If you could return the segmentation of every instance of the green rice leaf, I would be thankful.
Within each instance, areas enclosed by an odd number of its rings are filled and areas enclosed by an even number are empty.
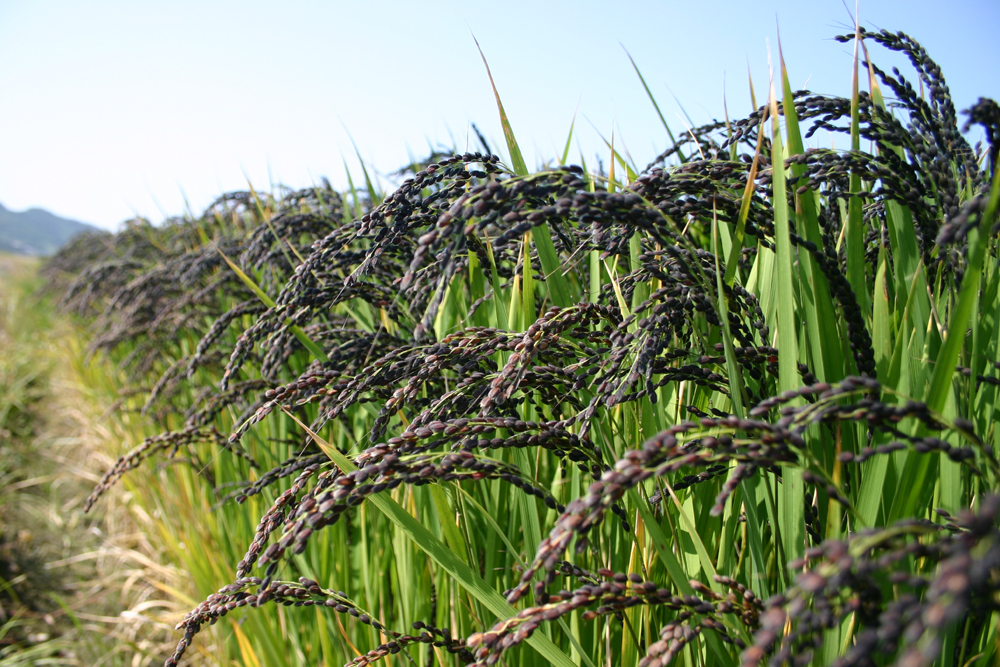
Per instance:
[[[798,348],[796,330],[796,300],[792,282],[793,278],[791,241],[784,168],[785,154],[778,119],[777,101],[772,79],[770,102],[772,125],[772,178],[776,257],[778,339],[779,391],[790,391],[796,389],[799,384],[797,367],[798,361]],[[779,506],[780,516],[780,527],[784,557],[778,562],[786,563],[799,555],[804,548],[805,535],[803,510],[804,504],[804,489],[801,469],[784,467]]]
[[[473,34],[473,38],[479,51],[488,75],[494,93],[503,131],[511,159],[513,170],[516,175],[525,176],[529,173],[525,163],[502,103],[491,73],[488,63],[477,39]]]

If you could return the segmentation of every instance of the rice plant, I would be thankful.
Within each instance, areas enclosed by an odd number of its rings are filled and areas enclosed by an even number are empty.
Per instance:
[[[347,663],[625,665],[963,665],[996,661],[1000,563],[996,396],[999,378],[997,227],[1000,109],[984,98],[960,119],[938,65],[906,34],[858,30],[837,40],[856,44],[856,73],[850,98],[792,90],[781,59],[766,104],[744,119],[696,127],[641,170],[612,148],[606,174],[566,163],[529,174],[497,94],[509,162],[488,151],[432,157],[408,170],[400,187],[383,195],[365,172],[365,189],[231,193],[195,219],[132,223],[116,236],[82,238],[45,268],[68,307],[91,323],[92,350],[106,356],[125,380],[119,408],[139,440],[105,475],[88,502],[153,460],[160,468],[138,482],[204,599],[177,625],[183,634],[167,665],[181,665],[199,632],[222,619],[223,664]],[[867,56],[869,45],[907,55],[919,86],[898,71],[884,72]],[[817,131],[844,134],[850,150],[805,148]],[[984,126],[988,145],[973,147],[962,135],[973,123]]]

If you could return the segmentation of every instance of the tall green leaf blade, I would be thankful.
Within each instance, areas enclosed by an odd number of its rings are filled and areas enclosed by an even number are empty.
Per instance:
[[[544,274],[546,284],[551,301],[556,305],[563,308],[572,305],[575,301],[568,281],[562,272],[564,268],[552,241],[550,229],[546,223],[541,223],[533,229],[533,239]]]
[[[775,273],[777,282],[778,356],[779,373],[778,386],[781,391],[792,391],[798,387],[798,349],[796,333],[796,302],[793,284],[792,254],[789,217],[784,168],[785,156],[778,118],[777,101],[772,79],[770,107],[772,120],[772,180],[776,254]],[[787,561],[797,557],[804,547],[804,491],[801,468],[784,467],[779,509],[781,536],[784,555],[782,571]]]
[[[656,100],[637,65],[632,57],[626,49],[625,51],[647,95],[654,107],[659,118],[665,129],[672,144],[676,144],[677,141],[663,115]],[[678,149],[678,158],[682,163],[687,161],[683,153]]]
[[[842,357],[836,309],[832,299],[829,282],[810,253],[804,249],[800,249],[798,254],[804,285],[810,289],[810,299],[803,303],[808,331],[807,339],[813,343],[810,347],[811,370],[821,382],[835,382],[845,377],[844,361]],[[797,227],[805,238],[822,251],[823,245],[823,235],[819,224],[813,190],[808,187],[804,192],[795,194],[795,216]],[[805,151],[800,132],[798,119],[786,66],[779,44],[779,54],[781,70],[783,95],[783,108],[789,156],[802,155]],[[796,162],[790,167],[793,177],[802,177],[807,167]]]
[[[535,228],[535,243],[553,302],[560,307],[567,307],[573,303],[566,280],[562,273],[562,266],[551,238],[551,233],[547,224],[543,223]],[[473,37],[487,71],[495,98],[506,142],[515,174],[521,176],[528,176],[528,171],[494,81],[486,58],[477,40]]]
[[[487,61],[478,41],[473,34],[473,37],[487,71],[488,76],[494,93],[500,117],[502,128],[510,155],[513,169],[515,174],[521,176],[526,176],[528,171],[508,118],[506,114],[496,87]]]
[[[633,505],[639,510],[656,552],[668,573],[672,582],[682,595],[693,595],[694,591],[683,566],[670,548],[670,542],[666,539],[655,517],[650,510],[648,501],[642,500],[635,489],[629,489],[628,495]],[[706,640],[711,651],[721,665],[728,667],[736,664],[722,643],[714,633],[706,633]]]
[[[931,410],[938,412],[943,410],[948,391],[950,390],[960,352],[965,342],[966,333],[982,276],[987,247],[990,237],[990,230],[997,213],[998,201],[1000,197],[1000,169],[994,177],[987,206],[980,218],[978,229],[970,233],[969,240],[968,263],[953,312],[948,324],[948,335],[936,361],[926,402]]]
[[[571,122],[571,124],[560,161],[560,165],[567,165],[568,155],[570,150],[571,142],[575,125],[576,113],[574,111],[574,116]]]
[[[858,196],[851,196],[848,206],[848,220],[846,236],[847,242],[847,279],[863,312],[867,312],[868,290],[866,286],[864,249],[865,233],[862,216],[862,201]],[[851,106],[851,151],[860,151],[859,62],[859,47],[861,39],[860,30],[856,28]],[[861,191],[861,178],[857,170],[852,170],[850,177],[850,193],[857,193]]]
[[[727,261],[724,278],[725,284],[731,288],[734,284],[745,237],[745,229],[751,203],[755,189],[754,185],[757,175],[764,134],[761,130],[758,134],[757,145],[747,178],[742,199],[736,227]],[[769,110],[765,110],[761,123],[766,121]]]
[[[997,216],[998,201],[1000,197],[1000,169],[994,177],[987,205],[979,220],[978,228],[969,232],[968,263],[955,306],[948,324],[948,335],[936,360],[925,403],[932,412],[939,413],[943,411],[950,392],[960,352],[965,343],[966,333],[982,275],[984,262],[992,224]],[[906,478],[913,483],[904,492],[898,495],[889,517],[890,522],[914,514],[920,504],[920,497],[927,492],[926,480],[931,469],[931,457],[927,455],[916,457],[914,474]]]
[[[737,361],[733,344],[733,339],[729,323],[729,315],[724,286],[724,279],[719,265],[718,218],[713,212],[712,248],[715,261],[715,267],[717,298],[716,307],[718,311],[718,319],[722,323],[723,335],[723,347],[725,355],[731,401],[734,415],[741,419],[745,416],[744,395],[745,388],[742,370]]]

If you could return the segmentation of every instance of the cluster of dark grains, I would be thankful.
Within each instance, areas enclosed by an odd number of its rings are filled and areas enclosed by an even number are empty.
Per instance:
[[[392,633],[393,639],[372,649],[365,654],[357,657],[345,665],[345,667],[364,667],[390,654],[395,654],[405,647],[416,644],[425,644],[432,652],[432,647],[442,648],[448,652],[457,656],[463,664],[473,663],[474,658],[465,645],[463,638],[453,637],[448,627],[439,628],[425,622],[417,621],[412,624],[413,629],[419,631],[417,635]]]
[[[250,497],[260,494],[265,489],[279,481],[303,470],[328,462],[330,458],[325,454],[310,454],[304,451],[290,458],[263,474],[255,482],[243,484],[239,490],[233,492],[223,499],[223,501],[234,500],[242,505]]]
[[[303,552],[311,536],[317,531],[336,522],[349,507],[360,505],[368,495],[392,490],[404,484],[419,486],[434,482],[500,479],[545,502],[546,506],[561,512],[565,510],[548,491],[535,485],[516,466],[481,458],[466,449],[442,455],[401,456],[390,447],[380,448],[379,456],[357,461],[361,468],[345,475],[333,470],[323,473],[315,487],[306,493],[286,519],[287,527],[280,539],[265,549],[260,558],[261,565],[278,562],[289,548],[295,555]]]
[[[143,220],[130,221],[118,234],[85,235],[51,259],[44,269],[52,290],[61,290],[65,307],[91,318],[94,332],[92,350],[113,354],[134,386],[123,393],[118,409],[135,410],[131,395],[144,394],[143,414],[164,425],[165,433],[148,441],[118,461],[95,491],[92,501],[121,475],[155,452],[170,451],[202,441],[218,442],[217,430],[232,428],[222,414],[252,415],[261,404],[260,393],[272,384],[251,373],[236,379],[223,393],[203,384],[205,378],[217,377],[231,353],[231,330],[242,329],[266,310],[258,298],[227,264],[228,258],[240,262],[245,273],[256,276],[262,289],[275,294],[313,243],[343,226],[344,212],[340,197],[326,186],[282,193],[279,198],[251,193],[228,193],[214,203],[197,219],[173,219],[155,227]],[[284,377],[296,345],[285,340],[269,347],[261,357],[255,350],[249,356],[260,363],[262,377]],[[308,330],[320,343],[335,349],[337,344],[357,338],[355,331],[343,330],[343,319],[328,318],[322,330]],[[254,465],[241,447],[228,444],[224,448]],[[193,338],[199,345],[182,348],[177,342]],[[357,356],[363,342],[346,353]],[[118,348],[130,348],[126,355],[118,354]],[[338,333],[330,337],[328,330],[335,327]],[[178,416],[185,426],[177,431]]]
[[[501,172],[496,156],[470,153],[447,158],[427,166],[359,220],[342,225],[313,245],[304,262],[298,265],[276,300],[276,307],[265,312],[255,326],[245,332],[233,353],[225,378],[232,377],[246,360],[249,350],[259,341],[275,336],[291,324],[302,324],[339,304],[359,297],[377,308],[404,306],[395,304],[399,277],[410,275],[407,268],[420,264],[422,255],[412,238],[417,229],[431,227],[443,210],[451,206],[453,199],[461,199],[468,188],[479,180],[492,179]],[[395,319],[418,317],[425,331],[434,318],[447,281],[466,264],[467,258],[437,256],[433,271],[426,272],[427,278],[409,279],[405,309]],[[466,168],[477,163],[482,167],[482,171]]]
[[[302,490],[307,480],[319,471],[319,463],[317,462],[306,467],[296,479],[290,488],[281,493],[260,520],[256,529],[254,537],[246,554],[236,567],[237,578],[246,576],[255,563],[260,552],[270,537],[279,527],[283,526],[288,514],[297,508],[297,496]],[[240,496],[245,499],[246,495]]]
[[[265,225],[258,226],[251,234],[240,258],[241,265],[279,272],[275,277],[291,271],[299,264],[299,257],[309,254],[309,246],[318,239],[322,239],[339,228],[344,215],[344,206],[340,195],[331,189],[328,184],[324,189],[309,189],[287,194],[282,199],[282,209]]]
[[[892,146],[904,149],[904,158],[899,160],[893,150],[879,151],[879,156],[900,164],[906,159],[914,169],[909,192],[930,198],[937,213],[934,218],[916,215],[918,234],[925,257],[928,261],[941,223],[949,224],[960,215],[962,192],[969,189],[979,194],[988,186],[990,171],[982,171],[976,166],[976,154],[960,132],[957,115],[950,92],[939,67],[916,41],[902,32],[893,33],[885,30],[871,32],[860,28],[859,36],[906,55],[917,73],[923,92],[916,90],[896,68],[891,76],[869,62],[870,67],[897,98],[897,104],[909,112],[909,126],[904,128],[898,121],[891,121],[888,113],[873,107],[876,129],[870,137],[888,148]],[[981,122],[988,126],[993,119],[990,115],[991,101],[982,100],[968,112],[971,122]],[[855,34],[836,37],[840,41],[854,40]]]
[[[106,231],[87,231],[74,236],[51,258],[40,268],[40,273],[45,282],[45,290],[61,299],[65,298],[70,286],[80,274],[94,266],[109,261],[113,255],[116,236]]]
[[[963,132],[968,132],[972,124],[979,124],[984,128],[988,145],[990,172],[991,178],[995,173],[998,157],[1000,157],[1000,106],[993,100],[981,97],[971,108],[963,112],[968,116],[967,122],[963,127]]]
[[[640,662],[641,667],[657,667],[668,664],[677,651],[707,628],[716,631],[720,639],[741,648],[746,646],[736,629],[738,625],[726,620],[727,616],[739,621],[748,628],[754,628],[763,604],[752,592],[728,577],[715,577],[715,581],[725,593],[716,591],[695,579],[688,583],[695,594],[679,595],[636,574],[615,573],[602,567],[596,575],[582,571],[562,561],[559,570],[588,582],[572,590],[563,590],[549,596],[545,602],[521,610],[514,616],[499,621],[489,630],[471,635],[466,644],[474,653],[477,665],[494,665],[500,660],[503,652],[526,641],[542,623],[552,622],[571,612],[586,609],[581,617],[587,622],[602,616],[619,616],[624,610],[640,605],[666,608],[675,611],[675,618],[660,630],[660,640],[649,645],[645,656]]]
[[[936,437],[926,436],[928,437],[914,438],[908,443],[893,441],[873,447],[864,447],[856,455],[845,451],[838,456],[842,462],[855,462],[860,463],[877,454],[886,454],[909,447],[920,453],[939,451],[955,462],[975,461],[976,455],[974,449],[970,447],[956,447]],[[971,464],[975,471],[975,466]]]
[[[863,460],[876,453],[885,455],[905,445],[920,453],[939,451],[967,466],[975,475],[983,475],[975,461],[981,456],[995,477],[1000,475],[1000,463],[972,432],[970,423],[957,422],[952,426],[977,447],[955,447],[936,437],[904,434],[896,427],[906,417],[921,422],[926,429],[939,430],[942,426],[923,403],[909,401],[900,405],[885,404],[868,397],[882,392],[875,379],[852,376],[834,385],[822,383],[789,391],[765,400],[749,411],[750,418],[724,417],[701,417],[698,422],[684,421],[649,439],[642,447],[625,453],[583,496],[570,502],[547,538],[543,539],[532,564],[522,575],[520,584],[508,592],[507,601],[513,604],[527,594],[531,580],[539,571],[545,574],[535,586],[535,599],[545,602],[563,554],[576,537],[578,551],[586,546],[586,534],[601,521],[602,514],[630,490],[650,479],[673,475],[686,468],[703,468],[705,472],[681,477],[681,482],[694,482],[715,475],[721,465],[730,474],[717,497],[711,514],[721,514],[727,500],[740,482],[758,471],[791,464],[803,468],[802,479],[807,486],[846,506],[849,502],[824,469],[815,466],[809,455],[805,433],[812,425],[842,422],[861,422],[874,432],[885,433],[905,441],[864,449],[858,456],[846,451],[840,455],[841,461]],[[804,528],[815,539],[819,538],[818,516],[809,510]],[[780,408],[780,417],[774,421],[759,419]],[[713,435],[699,437],[699,429],[713,429]]]
[[[951,244],[959,243],[966,240],[969,231],[979,225],[981,218],[986,212],[988,200],[988,193],[984,191],[961,204],[956,214],[948,222],[941,226],[938,233],[937,242],[942,249]],[[997,223],[993,223],[990,232],[994,236],[1000,228]]]
[[[988,376],[980,374],[976,374],[976,389],[979,389],[981,384],[989,384],[995,386],[1000,386],[1000,378],[993,376]],[[972,373],[971,369],[966,367],[958,366],[955,370],[966,377],[971,377]],[[994,370],[1000,370],[1000,362],[992,362],[992,366]]]
[[[494,157],[467,153],[430,164],[359,221],[344,224],[290,207],[253,232],[241,260],[252,269],[272,254],[295,249],[289,238],[329,224],[333,230],[314,246],[276,298],[277,306],[264,310],[250,298],[218,314],[186,365],[189,377],[208,360],[229,327],[245,316],[258,316],[233,347],[221,386],[227,392],[258,345],[266,351],[259,370],[264,378],[276,380],[300,345],[291,327],[298,327],[323,348],[329,359],[260,400],[239,396],[246,419],[235,432],[236,438],[276,408],[291,409],[318,402],[317,430],[361,401],[382,403],[369,436],[373,442],[382,438],[391,418],[404,409],[416,412],[411,428],[460,416],[512,415],[530,394],[562,408],[568,425],[580,423],[583,438],[597,409],[646,398],[655,403],[660,386],[687,381],[726,393],[726,375],[700,363],[674,363],[673,346],[696,335],[701,319],[719,328],[713,297],[714,257],[703,251],[676,245],[679,230],[670,217],[696,219],[714,212],[735,223],[740,199],[724,182],[746,172],[745,162],[718,166],[706,160],[669,172],[657,168],[624,193],[589,192],[581,171],[571,167],[520,178],[505,178]],[[468,250],[473,250],[484,268],[491,254],[503,279],[517,275],[524,260],[540,262],[534,249],[528,255],[519,251],[521,235],[546,222],[557,250],[570,256],[584,243],[609,256],[627,254],[627,237],[640,230],[654,242],[640,254],[640,265],[619,280],[625,299],[632,299],[636,286],[651,280],[662,283],[623,320],[610,285],[602,290],[600,303],[551,309],[523,334],[473,328],[433,345],[416,345],[434,320],[444,289],[456,272],[468,269]],[[743,349],[757,349],[770,335],[755,297],[736,283],[729,289],[729,326]],[[350,330],[326,315],[339,304],[359,299],[380,310],[406,334]],[[191,251],[143,275],[142,281],[112,296],[112,303],[124,303],[150,285],[161,283],[185,265],[212,267],[205,252]],[[259,201],[233,193],[219,202],[248,219],[259,217]],[[174,388],[184,362],[174,359],[154,385],[151,400]],[[740,354],[740,362],[746,375],[761,382],[771,367],[760,358]],[[187,412],[210,418],[225,400],[207,395]],[[771,212],[764,199],[757,198],[750,227],[768,229]],[[500,350],[512,352],[503,368],[496,369],[493,357]],[[598,391],[584,404],[576,392],[594,386]],[[586,455],[595,475],[603,471],[599,459]],[[490,253],[485,252],[476,232],[490,238]],[[398,300],[400,289],[406,289],[406,307]],[[558,448],[580,464],[572,449]],[[468,168],[478,162],[483,171]]]
[[[996,596],[1000,588],[1000,532],[997,526],[1000,496],[986,497],[976,511],[963,510],[958,518],[945,513],[949,530],[927,521],[907,520],[886,528],[860,531],[845,541],[827,541],[807,551],[806,558],[793,566],[803,570],[789,589],[767,601],[751,644],[742,654],[743,667],[765,664],[808,665],[822,644],[824,631],[838,626],[846,618],[856,613],[860,629],[843,655],[834,663],[840,667],[876,665],[873,655],[883,658],[877,664],[918,667],[935,663],[940,658],[947,629],[958,627],[957,637],[963,637],[963,630],[989,621],[990,615],[1000,609]],[[955,663],[973,658],[973,648],[960,640],[953,646]],[[915,571],[907,567],[907,562],[919,563]]]
[[[256,316],[264,311],[265,307],[256,298],[238,304],[219,316],[215,320],[199,342],[194,354],[187,363],[187,379],[191,378],[198,367],[206,365],[206,361],[210,352],[232,323],[244,316]]]
[[[205,624],[212,625],[224,616],[237,609],[247,607],[259,607],[269,602],[286,606],[315,606],[327,608],[339,614],[348,614],[364,624],[395,638],[404,636],[387,628],[376,618],[362,609],[342,592],[323,589],[317,582],[301,576],[298,582],[275,582],[255,577],[241,577],[210,596],[187,615],[176,627],[185,631],[174,653],[165,663],[165,667],[176,667],[194,637]],[[251,593],[250,588],[258,588],[258,593]]]
[[[97,486],[87,499],[84,508],[88,512],[104,492],[110,488],[127,472],[139,466],[147,458],[158,451],[168,451],[171,458],[182,448],[197,442],[211,442],[224,447],[228,444],[226,438],[218,432],[214,426],[189,427],[180,431],[166,433],[148,438],[131,451],[117,459],[113,467],[103,475]]]
[[[244,398],[246,394],[257,392],[267,385],[261,380],[248,380],[224,392],[209,395],[188,411],[183,430],[169,431],[146,439],[137,447],[117,459],[113,467],[104,475],[85,505],[85,511],[89,511],[100,496],[128,471],[137,467],[146,459],[157,452],[168,451],[171,459],[183,447],[189,447],[198,443],[213,443],[237,457],[245,460],[250,467],[257,468],[258,464],[240,445],[217,431],[216,420],[219,413]],[[167,373],[179,366],[179,361]],[[154,387],[153,394],[159,391]]]
[[[686,475],[680,478],[672,486],[675,491],[686,489],[698,483],[712,479],[725,474],[729,471],[725,465],[713,465],[702,472],[694,475]]]

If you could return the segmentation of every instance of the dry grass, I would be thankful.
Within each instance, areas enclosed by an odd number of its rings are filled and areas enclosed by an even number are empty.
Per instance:
[[[0,664],[21,664],[44,659],[67,665],[147,665],[161,661],[170,648],[172,628],[180,609],[164,594],[181,584],[177,570],[163,564],[163,553],[151,545],[148,535],[156,533],[154,520],[134,508],[125,489],[111,495],[111,501],[92,516],[82,511],[87,496],[108,463],[108,440],[115,437],[101,418],[103,410],[80,385],[71,367],[61,362],[72,354],[63,346],[73,344],[66,326],[53,327],[44,319],[45,307],[29,296],[31,279],[38,262],[0,255],[0,356],[6,410],[0,442],[3,471],[0,510],[0,557],[7,573],[5,590],[0,597],[0,625],[6,625],[0,641]]]

